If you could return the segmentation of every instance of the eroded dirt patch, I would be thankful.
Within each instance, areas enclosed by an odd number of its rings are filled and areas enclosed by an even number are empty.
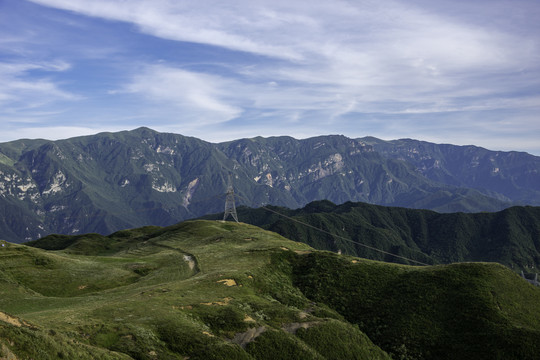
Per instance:
[[[3,343],[1,348],[0,355],[0,360],[18,360],[18,359],[15,354],[13,354],[9,348],[5,345]]]
[[[226,285],[227,286],[237,286],[237,284],[235,280],[233,279],[221,279],[223,280],[218,280],[217,283],[222,283]]]
[[[296,333],[298,329],[302,328],[307,329],[319,323],[320,322],[306,322],[298,323],[300,322],[296,322],[294,323],[290,323],[282,326],[283,330],[292,334]]]
[[[24,324],[16,318],[2,312],[0,312],[0,321],[2,321],[18,327],[20,327]]]
[[[187,262],[190,269],[191,270],[193,270],[195,267],[195,262],[192,256],[188,255],[183,255],[183,260]]]
[[[205,303],[201,303],[201,305],[212,306],[216,306],[214,305],[220,306],[224,306],[228,305],[232,298],[228,297],[224,298],[223,297],[223,301],[209,302]]]
[[[241,333],[237,333],[233,339],[232,338],[232,342],[237,344],[239,345],[243,348],[245,348],[247,344],[255,340],[255,338],[265,332],[266,328],[266,327],[262,326],[264,327],[252,328],[249,329],[245,332]]]

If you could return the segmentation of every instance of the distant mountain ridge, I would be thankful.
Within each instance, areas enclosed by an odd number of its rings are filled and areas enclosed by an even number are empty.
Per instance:
[[[361,141],[372,146],[374,150],[387,157],[403,160],[414,165],[421,174],[432,180],[451,185],[476,189],[485,194],[504,200],[522,202],[531,205],[540,205],[540,157],[522,152],[512,152],[492,151],[476,146],[458,146],[446,144],[436,144],[410,139],[403,139],[391,141],[385,141],[374,138],[362,138]]]
[[[36,140],[20,140],[0,144],[0,238],[15,242],[35,239],[51,233],[75,234],[93,232],[105,234],[121,229],[152,225],[170,225],[186,219],[222,211],[228,173],[234,174],[235,192],[243,198],[241,204],[253,207],[268,204],[297,208],[315,200],[329,200],[337,204],[349,201],[360,201],[384,205],[431,209],[444,212],[463,211],[497,211],[519,202],[533,205],[540,204],[539,158],[528,154],[491,152],[479,148],[468,148],[463,158],[469,159],[474,149],[480,153],[475,170],[455,172],[448,155],[441,159],[438,171],[423,170],[429,160],[448,153],[432,150],[416,160],[398,154],[403,149],[394,144],[371,138],[353,139],[338,135],[322,136],[301,140],[285,136],[279,137],[243,139],[215,144],[198,139],[175,134],[160,133],[147,128],[140,128],[135,130],[100,134],[56,141]],[[499,170],[494,173],[488,164],[496,163]],[[506,161],[490,161],[496,155]],[[429,149],[437,149],[438,145],[431,144]]]

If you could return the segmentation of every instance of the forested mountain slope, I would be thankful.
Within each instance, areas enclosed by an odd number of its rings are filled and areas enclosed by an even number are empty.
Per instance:
[[[403,160],[414,165],[417,170],[429,179],[456,186],[473,188],[491,196],[521,202],[532,205],[540,205],[540,157],[521,152],[513,152],[493,151],[475,146],[458,146],[447,144],[435,144],[423,141],[408,139],[403,139],[391,141],[384,141],[374,138],[361,138],[362,143],[371,145],[375,151],[386,157]]]
[[[402,258],[396,257],[370,249],[370,247],[425,263],[432,264],[444,264],[456,262],[479,261],[497,262],[525,273],[539,271],[540,265],[540,207],[512,207],[495,213],[438,213],[433,211],[381,206],[349,202],[339,205],[326,201],[309,203],[306,207],[294,210],[270,206],[256,209],[240,208],[237,211],[240,220],[278,233],[293,240],[304,242],[317,249],[326,250],[374,259],[395,262],[405,262]],[[222,217],[221,213],[207,217],[217,219]]]
[[[448,167],[440,177],[422,169],[424,165],[382,149],[380,142],[335,135],[299,140],[289,137],[243,139],[216,144],[176,134],[160,133],[147,128],[141,128],[131,131],[99,134],[56,141],[36,140],[21,140],[0,144],[0,238],[15,242],[35,239],[50,233],[77,234],[91,232],[106,234],[120,229],[150,225],[170,225],[182,220],[220,211],[223,207],[228,175],[232,174],[236,193],[241,196],[240,204],[252,207],[268,204],[297,208],[315,200],[329,200],[333,202],[360,201],[384,205],[431,209],[444,212],[498,211],[518,201],[534,204],[538,202],[536,174],[539,168],[537,157],[511,153],[496,153],[506,161],[493,163],[499,171],[475,173],[469,176],[473,179],[488,178],[506,189],[508,181],[520,189],[504,192],[496,187],[481,187],[489,182],[448,179],[449,173],[457,177],[464,175]]]

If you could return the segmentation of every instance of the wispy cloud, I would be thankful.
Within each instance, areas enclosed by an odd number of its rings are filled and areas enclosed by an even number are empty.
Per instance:
[[[37,3],[106,19],[126,22],[134,24],[143,32],[162,38],[180,41],[186,41],[220,46],[236,50],[250,52],[265,55],[289,58],[296,58],[300,56],[289,48],[276,44],[260,42],[253,39],[253,35],[244,34],[243,30],[263,27],[269,22],[264,19],[260,22],[255,18],[251,18],[252,11],[258,12],[258,3],[251,7],[248,3],[240,2],[233,2],[229,4],[224,2],[206,1],[199,2],[196,6],[189,2],[176,2],[165,0],[158,0],[151,2],[138,0],[133,2],[97,0],[90,3],[86,1],[50,0],[33,0]],[[268,18],[263,12],[258,15]]]
[[[163,65],[152,65],[146,67],[134,76],[131,82],[122,91],[140,95],[162,104],[171,105],[178,110],[182,110],[181,114],[189,114],[190,121],[196,120],[201,125],[229,120],[239,116],[242,112],[242,108],[234,104],[240,101],[234,91],[241,86],[238,82],[218,76],[188,71]]]
[[[270,3],[259,1],[233,1],[229,2],[211,1],[190,2],[158,0],[151,2],[136,0],[127,3],[123,1],[34,0],[38,3],[78,12],[86,15],[132,23],[142,32],[167,39],[199,43],[291,60],[289,64],[270,63],[267,69],[261,70],[288,81],[355,87],[396,87],[407,86],[409,92],[444,87],[463,86],[470,73],[496,73],[513,71],[521,67],[538,68],[538,38],[523,39],[501,29],[482,26],[473,22],[464,22],[400,2],[390,1],[383,2],[361,1],[353,3],[342,1],[325,2],[316,1],[307,6],[298,2],[280,1]]]
[[[67,71],[71,65],[61,61],[59,62],[27,63],[5,63],[0,62],[0,82],[2,85],[0,88],[0,105],[4,106],[3,112],[18,111],[39,107],[55,101],[75,100],[79,98],[77,95],[61,89],[59,85],[44,75],[30,77],[29,72],[38,71],[43,73]]]
[[[42,49],[42,62],[27,61],[30,47],[19,46],[17,54],[25,54],[20,68],[5,68],[0,78],[10,84],[0,95],[0,102],[9,107],[22,106],[21,98],[35,99],[35,106],[77,98],[57,79],[46,74],[74,72],[88,109],[94,104],[109,109],[95,118],[108,116],[115,100],[127,106],[123,112],[117,107],[115,116],[128,118],[140,113],[155,121],[155,127],[164,130],[175,126],[211,137],[211,129],[224,133],[220,125],[234,127],[231,133],[261,135],[279,131],[293,135],[340,132],[354,136],[369,130],[371,135],[389,134],[412,137],[437,137],[437,127],[446,129],[446,136],[462,139],[464,133],[489,132],[494,140],[505,135],[490,128],[505,116],[530,119],[532,112],[540,110],[540,27],[536,20],[540,7],[534,0],[464,2],[415,0],[312,1],[308,4],[296,1],[233,1],[111,0],[30,0],[35,4],[61,10],[55,19],[56,32],[44,39],[55,42],[56,57]],[[70,44],[65,53],[58,38],[63,22],[77,37],[65,37]],[[458,120],[460,131],[445,126],[451,116]],[[536,127],[522,136],[540,136]],[[89,79],[80,74],[98,69]],[[103,43],[91,40],[98,32]],[[37,63],[43,68],[28,68]]]

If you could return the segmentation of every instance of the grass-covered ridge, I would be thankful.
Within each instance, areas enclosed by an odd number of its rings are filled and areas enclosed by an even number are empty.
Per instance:
[[[538,272],[540,267],[540,207],[518,206],[491,213],[438,213],[434,211],[381,206],[358,202],[349,202],[339,205],[324,200],[310,203],[303,208],[293,210],[285,208],[268,206],[264,208],[252,209],[243,207],[238,209],[239,218],[243,221],[278,233],[290,239],[305,242],[316,249],[335,251],[341,250],[345,254],[392,262],[399,262],[404,260],[363,247],[360,243],[403,257],[430,264],[444,264],[468,261],[480,261],[497,262],[512,268],[517,272]],[[223,215],[209,215],[208,218],[217,218]],[[314,228],[322,229],[326,232],[319,231]],[[341,238],[353,240],[347,242]],[[288,217],[276,215],[282,214]]]
[[[489,355],[499,354],[506,359],[533,359],[540,343],[540,316],[535,312],[540,301],[540,291],[504,267],[493,264],[469,264],[427,267],[414,267],[376,262],[314,250],[307,245],[289,240],[251,225],[214,221],[191,221],[165,228],[151,227],[121,231],[108,236],[92,234],[84,236],[50,236],[26,245],[9,244],[0,250],[0,358],[14,356],[20,359],[94,358],[113,359],[360,359],[428,359],[442,344],[465,360],[476,354],[477,347],[490,346]],[[474,344],[463,342],[459,336],[474,340]],[[465,302],[472,310],[462,314]]]
[[[492,263],[464,263],[420,268],[363,261],[327,253],[305,255],[295,263],[295,283],[309,299],[321,302],[338,311],[349,321],[358,325],[373,341],[384,349],[400,357],[416,359],[532,359],[537,357],[540,350],[540,315],[538,311],[540,289],[530,286],[504,266]]]

